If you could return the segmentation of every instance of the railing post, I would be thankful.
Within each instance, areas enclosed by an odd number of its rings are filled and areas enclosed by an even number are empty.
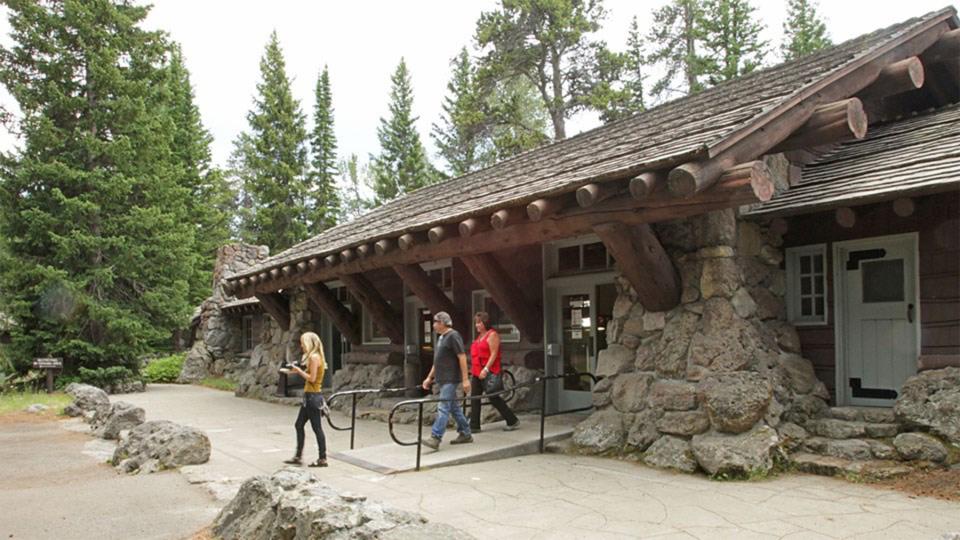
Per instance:
[[[547,398],[546,400],[547,386],[547,378],[545,375],[541,380],[542,386],[541,397],[540,430],[539,453],[544,453],[544,439],[546,408]]]
[[[350,434],[350,449],[354,450],[355,432],[356,413],[357,401],[357,393],[351,394],[352,400],[351,423]]]
[[[417,447],[416,470],[419,472],[421,463],[422,430],[423,424],[422,420],[423,418],[423,404],[421,401],[418,405],[418,430]]]

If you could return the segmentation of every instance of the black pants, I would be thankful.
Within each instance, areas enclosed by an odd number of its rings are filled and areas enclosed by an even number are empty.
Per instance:
[[[305,432],[304,427],[308,419],[315,434],[317,441],[319,452],[319,459],[326,459],[326,455],[325,436],[322,427],[322,419],[321,408],[323,401],[323,394],[310,392],[304,394],[304,398],[299,411],[295,426],[297,438],[297,443],[296,456],[302,456],[305,440]]]
[[[490,402],[497,410],[508,425],[513,425],[518,422],[518,418],[501,396],[492,396],[488,398]],[[471,404],[470,424],[472,431],[479,431],[481,424],[481,399],[472,399]],[[484,380],[472,375],[471,378],[471,396],[481,396],[484,392]]]

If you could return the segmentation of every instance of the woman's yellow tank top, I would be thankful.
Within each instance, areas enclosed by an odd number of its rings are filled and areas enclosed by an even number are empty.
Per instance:
[[[325,372],[325,361],[322,349],[317,351],[319,357],[319,365],[318,365],[316,381],[312,383],[305,381],[304,390],[305,393],[320,393],[322,389],[322,385]],[[309,360],[308,358],[307,372],[309,373]]]

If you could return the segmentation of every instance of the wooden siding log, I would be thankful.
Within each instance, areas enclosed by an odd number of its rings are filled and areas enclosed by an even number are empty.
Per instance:
[[[616,261],[617,269],[631,284],[636,291],[640,301],[646,310],[657,311],[666,311],[678,305],[681,297],[680,281],[675,267],[650,226],[645,224],[631,226],[622,223],[613,222],[595,225],[593,229]]]
[[[615,195],[621,191],[620,186],[618,182],[607,182],[603,183],[593,183],[582,186],[576,190],[576,199],[579,206],[583,208],[587,208],[593,206],[598,203]]]
[[[462,237],[469,237],[481,232],[491,229],[490,220],[472,217],[461,222],[458,227],[459,235]]]
[[[650,171],[641,174],[629,181],[629,191],[633,199],[642,200],[652,195],[658,186],[662,186],[666,181],[667,177],[667,173],[663,171]]]
[[[678,197],[689,197],[712,186],[725,170],[739,163],[754,160],[785,140],[795,131],[805,124],[818,106],[853,96],[876,80],[883,68],[894,62],[917,55],[929,48],[950,28],[947,22],[939,20],[913,30],[910,36],[882,50],[875,51],[880,55],[873,60],[861,65],[853,64],[828,78],[822,84],[812,85],[799,94],[783,103],[779,109],[754,122],[742,135],[731,135],[710,150],[711,157],[705,160],[686,163],[670,171],[667,184],[670,192]]]
[[[282,295],[278,293],[259,293],[255,295],[261,306],[278,324],[283,331],[289,330],[291,320],[288,300]]]
[[[308,299],[329,317],[331,321],[341,334],[348,339],[351,344],[358,345],[362,344],[362,334],[359,319],[338,300],[333,292],[321,282],[305,284],[303,287]]]
[[[344,274],[339,277],[353,297],[357,299],[372,320],[388,337],[393,344],[404,344],[404,338],[402,324],[402,314],[395,311],[368,279],[360,273],[354,274]]]
[[[445,311],[453,315],[457,314],[457,309],[449,298],[436,284],[432,282],[428,274],[423,270],[419,264],[400,264],[392,267],[401,279],[410,289],[434,314],[440,311]]]
[[[377,255],[381,256],[390,252],[394,250],[397,246],[397,240],[390,238],[379,239],[375,244],[375,251]]]
[[[486,290],[499,307],[506,313],[517,326],[528,341],[538,343],[542,341],[543,327],[539,306],[528,300],[527,296],[520,287],[498,262],[494,256],[488,253],[461,257],[461,260],[470,272]]]
[[[527,216],[525,208],[515,207],[498,210],[493,213],[490,219],[491,227],[496,230],[501,230],[509,226],[522,222]]]
[[[771,152],[781,152],[801,148],[824,145],[849,139],[862,139],[866,134],[869,122],[861,100],[857,98],[850,98],[818,107],[807,122],[787,139],[772,149]]]

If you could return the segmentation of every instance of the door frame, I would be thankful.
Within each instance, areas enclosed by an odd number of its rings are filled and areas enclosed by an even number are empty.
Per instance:
[[[849,390],[846,383],[847,375],[846,340],[846,312],[845,305],[847,300],[846,277],[845,267],[841,259],[841,251],[885,241],[910,241],[912,248],[911,252],[913,259],[913,297],[915,301],[915,335],[916,357],[920,354],[922,348],[921,337],[922,327],[920,294],[919,245],[919,232],[885,235],[835,242],[831,245],[831,259],[834,289],[833,294],[834,322],[835,384],[837,405],[850,405]]]

